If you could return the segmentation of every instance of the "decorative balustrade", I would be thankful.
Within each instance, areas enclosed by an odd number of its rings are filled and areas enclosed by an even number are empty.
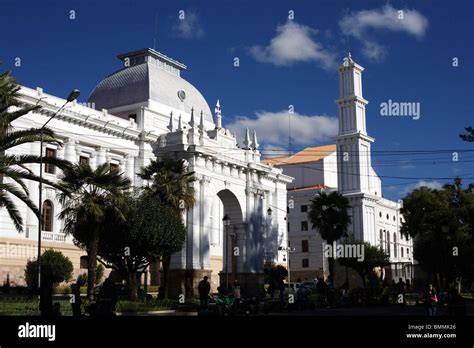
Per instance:
[[[55,242],[65,242],[66,238],[65,234],[62,233],[48,232],[43,231],[42,234],[42,240],[46,241]]]

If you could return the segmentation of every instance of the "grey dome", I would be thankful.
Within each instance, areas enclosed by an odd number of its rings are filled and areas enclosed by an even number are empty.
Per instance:
[[[212,116],[209,106],[203,96],[192,84],[180,77],[180,72],[185,66],[153,50],[149,50],[136,51],[140,53],[146,52],[145,57],[151,59],[143,59],[141,63],[124,68],[110,75],[99,83],[94,89],[89,97],[88,102],[95,103],[95,108],[99,110],[104,108],[111,109],[123,106],[146,102],[151,100],[191,114],[191,108],[194,108],[195,113],[199,115],[203,110],[204,119],[210,122],[214,122]],[[184,91],[185,95],[183,101],[178,95],[178,91]],[[155,57],[149,57],[150,51]],[[121,54],[120,58],[129,56]],[[134,51],[134,58],[138,54]]]

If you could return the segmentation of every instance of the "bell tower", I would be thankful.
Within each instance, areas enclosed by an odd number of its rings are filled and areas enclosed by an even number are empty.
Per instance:
[[[339,131],[336,137],[337,151],[338,183],[338,189],[342,194],[351,193],[370,193],[372,189],[371,145],[375,140],[367,135],[366,126],[366,118],[365,107],[369,102],[362,97],[362,73],[365,69],[354,61],[350,53],[343,59],[343,64],[339,66],[339,99],[335,100],[338,106],[339,126]]]

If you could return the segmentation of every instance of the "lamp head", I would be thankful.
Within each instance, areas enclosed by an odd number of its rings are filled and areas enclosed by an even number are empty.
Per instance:
[[[73,89],[75,90],[72,90],[67,98],[67,101],[70,102],[74,101],[75,100],[79,97],[80,93],[81,92],[77,89]]]

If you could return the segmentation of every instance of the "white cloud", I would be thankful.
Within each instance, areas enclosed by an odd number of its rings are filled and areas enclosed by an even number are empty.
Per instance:
[[[260,62],[273,64],[279,66],[286,66],[300,62],[316,62],[326,69],[331,69],[335,67],[335,59],[334,54],[330,52],[319,43],[312,39],[312,35],[318,32],[314,29],[297,23],[292,20],[288,20],[284,25],[279,25],[276,30],[277,34],[270,42],[267,46],[256,45],[250,48],[250,53],[254,59]]]
[[[230,130],[237,133],[237,140],[240,145],[244,141],[246,128],[248,127],[252,133],[255,128],[257,134],[258,142],[262,145],[262,149],[275,149],[280,150],[287,149],[289,126],[289,114],[287,110],[277,112],[272,112],[262,111],[256,113],[256,118],[242,117],[236,117],[232,123],[227,126]],[[292,148],[295,145],[305,146],[314,145],[320,142],[324,142],[331,141],[338,131],[338,119],[335,117],[313,115],[315,116],[303,115],[295,112],[290,116]],[[278,151],[275,155],[285,155],[284,151]]]
[[[279,157],[288,156],[289,154],[288,146],[280,146],[269,144],[270,145],[264,144],[262,148],[260,150],[264,155],[265,158]],[[258,132],[257,135],[258,137]]]
[[[401,191],[402,195],[406,195],[414,190],[424,186],[432,189],[436,189],[438,190],[442,189],[443,185],[443,184],[437,181],[427,181],[421,180],[416,183],[405,186],[405,188]]]
[[[428,19],[416,10],[404,9],[399,9],[403,12],[401,17],[398,10],[388,4],[379,9],[363,10],[347,14],[340,20],[339,25],[343,33],[357,38],[362,44],[362,51],[365,56],[373,60],[380,60],[387,54],[387,48],[379,43],[370,36],[370,31],[379,31],[402,32],[413,36],[419,39],[423,38],[428,27]]]
[[[199,18],[197,14],[188,10],[184,12],[184,18],[178,18],[176,23],[173,25],[172,30],[174,34],[178,37],[186,39],[200,38],[204,36],[204,31],[201,25]]]

